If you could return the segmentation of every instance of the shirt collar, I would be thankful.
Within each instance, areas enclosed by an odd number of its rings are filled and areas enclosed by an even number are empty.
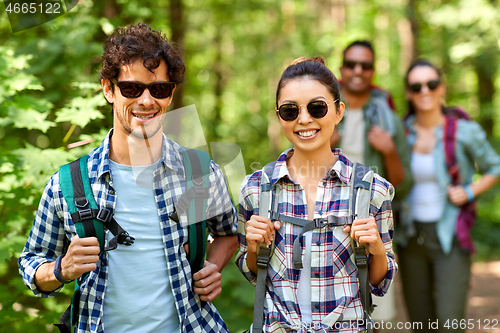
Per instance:
[[[163,133],[163,143],[161,161],[165,167],[177,172],[184,169],[182,167],[182,158],[179,152],[179,145],[166,137]],[[110,172],[109,160],[110,144],[110,139],[113,133],[113,129],[111,129],[106,136],[102,143],[100,147],[98,148],[89,155],[93,160],[97,162],[97,170],[99,179],[105,174]],[[159,163],[158,167],[161,165]]]
[[[337,161],[332,167],[327,174],[324,179],[327,180],[332,180],[336,178],[338,179],[348,187],[350,183],[350,177],[353,166],[352,162],[347,159],[340,149],[336,148],[332,148],[332,153],[338,157]],[[286,160],[292,156],[294,152],[293,148],[290,148],[282,153],[277,160],[275,166],[272,177],[271,185],[273,185],[278,181],[282,179],[287,178],[291,180],[287,166]]]

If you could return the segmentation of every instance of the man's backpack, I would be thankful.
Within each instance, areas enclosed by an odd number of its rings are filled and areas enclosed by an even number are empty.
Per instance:
[[[130,247],[134,242],[134,238],[127,233],[114,219],[111,211],[105,208],[99,208],[93,194],[89,178],[87,164],[88,154],[72,162],[62,166],[59,171],[59,179],[61,190],[79,237],[96,237],[99,242],[101,252],[115,250],[119,243]],[[186,191],[180,196],[170,217],[174,222],[179,222],[179,217],[187,212],[188,224],[189,261],[193,274],[203,267],[206,250],[207,237],[206,228],[206,213],[211,159],[209,155],[202,151],[180,147],[180,152],[183,156],[186,179]],[[90,274],[88,272],[75,281],[75,289],[70,306],[61,316],[60,323],[53,324],[63,333],[71,333],[71,325],[75,325],[78,321],[80,294],[80,287]],[[110,241],[108,247],[104,248],[105,227],[115,236]]]
[[[271,162],[264,167],[261,178],[260,191],[259,215],[268,217],[273,221],[285,221],[303,227],[301,232],[294,242],[293,247],[293,261],[295,268],[302,268],[300,243],[299,239],[305,233],[314,229],[330,226],[336,226],[351,225],[356,218],[365,218],[369,217],[372,184],[374,173],[370,168],[355,162],[351,175],[350,188],[349,215],[344,217],[331,216],[309,220],[291,217],[278,213],[277,184],[271,185],[272,175],[276,162]],[[274,241],[269,247],[262,243],[258,249],[257,258],[257,277],[255,295],[253,321],[250,333],[261,333],[263,326],[263,318],[265,298],[265,289],[268,267],[275,246]],[[367,247],[361,246],[351,238],[351,245],[353,250],[355,263],[357,268],[361,299],[365,313],[366,319],[371,320],[370,316],[374,308],[369,287],[368,272]],[[367,331],[371,333],[371,325],[367,326]]]

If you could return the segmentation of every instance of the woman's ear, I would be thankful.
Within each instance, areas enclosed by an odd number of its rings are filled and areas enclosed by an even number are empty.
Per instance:
[[[104,96],[108,102],[108,103],[113,104],[114,102],[114,92],[111,86],[111,82],[108,80],[103,79],[101,82],[103,88],[103,92]]]
[[[336,110],[337,116],[335,121],[335,125],[338,125],[339,123],[343,118],[343,117],[345,110],[345,105],[342,101],[341,103],[340,101],[339,106]]]

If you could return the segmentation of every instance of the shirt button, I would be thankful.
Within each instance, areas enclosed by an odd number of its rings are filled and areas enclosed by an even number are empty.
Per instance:
[[[327,182],[323,182],[323,186],[326,186],[327,184]]]
[[[98,296],[95,298],[99,301],[102,299],[100,298],[102,297]]]
[[[321,215],[322,215],[322,211],[319,211],[318,214]]]
[[[314,276],[314,277],[319,278],[320,276],[320,274],[319,273],[315,273]]]
[[[112,190],[110,189],[108,193],[111,195],[115,194],[114,193],[114,190]]]
[[[315,245],[320,246],[321,244],[321,242],[319,241],[315,243],[317,244]]]

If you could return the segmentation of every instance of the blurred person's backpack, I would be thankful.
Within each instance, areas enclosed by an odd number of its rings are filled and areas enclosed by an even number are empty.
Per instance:
[[[470,117],[465,111],[457,107],[444,107],[443,112],[445,119],[443,127],[443,141],[445,153],[445,158],[452,184],[455,186],[461,185],[461,180],[459,168],[455,154],[456,136],[458,128],[458,121],[461,119],[469,121]],[[460,207],[459,215],[457,220],[455,232],[461,248],[474,254],[475,250],[470,233],[473,226],[477,214],[476,207],[476,201],[474,200]]]

